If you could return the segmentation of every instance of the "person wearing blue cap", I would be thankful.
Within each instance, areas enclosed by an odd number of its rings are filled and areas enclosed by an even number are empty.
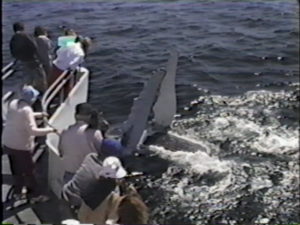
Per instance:
[[[122,145],[120,141],[115,140],[111,139],[105,139],[102,141],[101,150],[100,154],[104,156],[104,157],[111,156],[119,157],[119,158],[125,155],[125,149],[123,145]]]
[[[7,119],[3,130],[2,137],[3,150],[7,152],[8,154],[11,170],[15,180],[15,192],[17,195],[21,193],[23,185],[27,187],[27,192],[32,191],[38,194],[37,185],[34,175],[34,164],[32,158],[32,154],[35,146],[34,141],[34,136],[44,136],[52,132],[56,132],[55,128],[47,127],[38,129],[35,118],[46,116],[46,114],[44,113],[33,112],[32,105],[38,98],[39,92],[31,86],[24,86],[21,92],[20,98],[12,100],[9,104],[8,107]]]

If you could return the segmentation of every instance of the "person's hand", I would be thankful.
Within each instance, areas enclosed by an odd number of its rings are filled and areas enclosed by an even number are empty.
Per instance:
[[[58,130],[56,128],[52,128],[52,132],[58,134],[59,135],[60,134]]]
[[[49,117],[49,114],[45,112],[42,112],[42,117]]]
[[[125,185],[125,181],[122,177],[121,179],[116,179],[116,184],[120,186],[121,186]]]

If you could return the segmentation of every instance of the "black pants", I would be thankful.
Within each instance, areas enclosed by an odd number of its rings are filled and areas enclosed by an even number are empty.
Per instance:
[[[36,89],[42,93],[44,93],[46,90],[48,86],[47,82],[47,78],[46,73],[43,68],[41,64],[36,60],[31,60],[33,61],[22,61],[22,67],[24,75],[24,81],[22,81],[26,84],[31,85]]]
[[[22,189],[23,186],[26,186],[29,190],[33,191],[37,191],[37,184],[36,179],[34,175],[34,163],[33,161],[31,152],[26,150],[17,150],[9,148],[5,146],[4,145],[3,150],[7,152],[11,169],[12,174],[14,179],[15,187],[15,191],[16,193],[20,193]]]

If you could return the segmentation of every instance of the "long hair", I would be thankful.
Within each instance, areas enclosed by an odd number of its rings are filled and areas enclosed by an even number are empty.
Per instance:
[[[90,120],[89,118],[88,127],[86,128],[93,129],[98,129],[99,125],[99,115],[97,111],[95,110],[93,110],[90,115]]]
[[[133,187],[132,187],[129,193],[126,194],[121,201],[118,208],[118,215],[119,217],[118,224],[147,224],[149,219],[149,212],[148,208],[144,203],[141,197]]]

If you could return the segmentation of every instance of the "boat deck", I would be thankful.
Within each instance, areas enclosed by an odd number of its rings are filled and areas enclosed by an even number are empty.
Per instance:
[[[67,208],[62,203],[49,189],[47,183],[47,172],[48,156],[47,151],[44,151],[45,146],[38,149],[36,154],[34,156],[34,160],[43,151],[43,152],[36,163],[36,175],[38,183],[40,184],[46,195],[50,197],[50,200],[46,202],[32,204],[23,200],[5,202],[9,191],[13,184],[13,178],[11,174],[8,158],[6,153],[2,155],[2,175],[3,179],[2,186],[2,207],[3,205],[2,214],[2,223],[23,224],[61,224],[61,221],[67,218],[70,218],[67,213]],[[12,205],[13,209],[9,209]]]
[[[22,224],[61,224],[61,221],[75,217],[72,215],[69,208],[60,200],[56,196],[49,188],[47,181],[48,169],[48,152],[45,147],[40,147],[34,157],[35,160],[39,154],[41,155],[37,161],[36,164],[36,169],[37,173],[36,176],[39,183],[43,189],[45,194],[51,198],[48,202],[32,204],[19,201],[14,203],[16,207],[10,211],[6,208],[12,203],[5,203],[6,196],[13,183],[12,175],[11,174],[7,155],[2,155],[2,167],[3,181],[2,185],[3,223]],[[146,175],[159,176],[166,171],[169,165],[169,161],[163,159],[154,154],[149,154],[139,156],[130,156],[123,160],[124,165],[128,172],[133,171],[138,171],[142,172]],[[134,184],[138,182],[139,186],[144,186],[133,177],[127,181]],[[148,197],[141,192],[142,198],[146,200]],[[38,153],[38,151],[43,151],[43,154]]]

